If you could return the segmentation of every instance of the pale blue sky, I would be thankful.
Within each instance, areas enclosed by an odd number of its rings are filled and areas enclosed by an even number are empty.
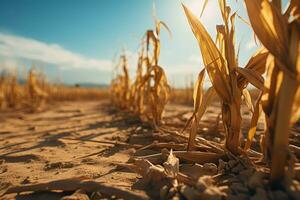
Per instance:
[[[119,51],[122,47],[126,47],[129,55],[132,74],[136,65],[136,55],[139,41],[145,30],[153,27],[152,13],[153,1],[149,0],[42,0],[0,0],[0,65],[11,68],[24,64],[28,65],[33,62],[42,67],[52,81],[59,74],[61,80],[66,83],[86,82],[99,83],[109,83],[110,79],[111,61],[115,53]],[[196,77],[201,68],[201,57],[197,42],[192,34],[181,5],[181,1],[189,7],[198,15],[203,0],[155,0],[157,17],[165,22],[170,28],[173,34],[171,39],[166,32],[162,32],[161,65],[166,71],[170,82],[179,86],[184,85],[184,80],[188,77]],[[241,40],[240,65],[244,64],[255,50],[256,48],[253,38],[253,34],[247,25],[236,19],[237,45]],[[220,12],[217,8],[217,0],[210,0],[208,6],[201,19],[211,34],[215,34],[215,25],[221,22]],[[248,18],[242,1],[228,0],[234,11],[238,11],[241,16]]]

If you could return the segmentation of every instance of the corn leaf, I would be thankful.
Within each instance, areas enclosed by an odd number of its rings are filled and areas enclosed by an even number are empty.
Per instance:
[[[213,99],[214,95],[215,97],[216,92],[214,87],[210,87],[205,93],[203,97],[202,103],[199,108],[197,115],[197,118],[200,119],[203,115],[206,109],[211,103]]]
[[[205,74],[205,69],[203,69],[199,74],[198,79],[195,85],[193,94],[194,104],[194,110],[197,112],[202,101],[203,93],[203,85]]]
[[[282,18],[280,10],[279,10],[267,0],[245,0],[246,7],[247,9],[251,24],[255,33],[258,37],[263,45],[275,56],[278,57],[282,62],[287,58],[288,46],[287,48],[288,40],[288,32],[287,21]]]
[[[219,6],[221,10],[221,14],[224,22],[227,22],[229,17],[230,9],[231,8],[227,7],[226,0],[219,0]]]
[[[207,5],[208,1],[209,0],[205,0],[203,4],[203,6],[201,10],[200,17],[201,17]]]
[[[227,59],[228,67],[232,69],[236,68],[237,67],[235,51],[235,26],[234,26],[236,14],[235,12],[234,14],[232,14],[230,18],[231,24],[231,28],[229,33],[229,37],[228,40],[227,45],[225,45],[227,48]]]
[[[262,110],[262,107],[260,101],[262,96],[262,92],[259,96],[255,105],[254,111],[251,120],[250,125],[250,129],[247,136],[247,140],[245,146],[244,145],[244,150],[247,151],[250,147],[253,140],[254,136],[256,132],[258,120]]]
[[[203,99],[198,110],[192,115],[194,116],[193,119],[190,133],[188,143],[188,150],[191,150],[194,144],[196,137],[197,133],[197,129],[200,121],[205,111],[208,106],[212,101],[215,94],[216,94],[215,91],[214,87],[210,87],[205,93],[203,97]]]
[[[212,83],[215,87],[216,91],[223,101],[230,101],[230,91],[228,83],[225,77],[227,75],[222,73],[222,68],[226,68],[226,63],[224,59],[208,33],[204,27],[194,14],[193,16],[191,11],[183,5],[184,10],[187,17],[190,25],[194,34],[198,41],[199,46],[201,51],[204,64]]]
[[[156,26],[157,32],[158,34],[160,31],[161,25],[166,29],[170,37],[172,36],[172,33],[170,29],[165,22],[161,21],[159,21]]]
[[[256,54],[250,58],[248,62],[244,68],[253,70],[254,71],[258,74],[262,75],[265,72],[267,60],[269,53],[264,49],[259,49]],[[248,82],[246,78],[242,74],[238,74],[238,82],[239,88],[242,88],[246,86]]]
[[[261,90],[264,90],[264,80],[262,76],[260,74],[253,70],[248,68],[242,68],[238,67],[237,69],[236,67],[237,72],[246,78],[249,83],[250,83],[256,87]]]
[[[243,92],[243,96],[246,104],[249,109],[253,114],[254,110],[252,102],[251,96],[248,90],[246,88],[241,92]]]

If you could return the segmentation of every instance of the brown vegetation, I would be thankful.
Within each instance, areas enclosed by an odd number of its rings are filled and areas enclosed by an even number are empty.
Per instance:
[[[64,140],[99,143],[113,146],[114,150],[108,149],[106,157],[100,151],[102,161],[108,160],[117,168],[109,170],[124,173],[124,167],[141,176],[130,181],[131,188],[126,191],[112,186],[106,186],[101,183],[88,180],[84,177],[52,181],[40,184],[12,187],[4,194],[29,191],[53,190],[76,191],[72,196],[81,195],[90,198],[84,193],[93,192],[90,196],[94,199],[95,190],[107,195],[115,195],[119,198],[148,199],[143,195],[136,195],[131,189],[144,189],[155,199],[220,199],[300,199],[300,160],[299,138],[300,90],[300,1],[291,0],[288,9],[283,13],[280,0],[245,0],[250,22],[250,26],[263,46],[252,56],[243,68],[239,64],[235,44],[235,19],[238,15],[227,4],[226,0],[218,0],[223,23],[216,26],[217,33],[214,41],[199,19],[183,4],[183,9],[200,48],[203,66],[194,85],[182,90],[170,89],[164,69],[159,65],[160,47],[160,33],[162,26],[170,32],[166,24],[156,19],[154,29],[147,30],[142,38],[135,78],[130,77],[125,52],[120,57],[119,62],[116,66],[110,88],[111,103],[115,108],[106,109],[102,116],[111,121],[89,124],[80,132],[75,128],[68,138],[54,134],[52,140],[58,143]],[[17,107],[21,101],[35,109],[45,102],[60,100],[73,100],[98,97],[101,99],[105,93],[98,90],[79,88],[71,88],[48,84],[43,76],[30,71],[25,85],[19,85],[14,76],[0,78],[0,104],[9,107]],[[85,137],[83,132],[94,128],[107,129],[116,128],[117,135],[108,139],[93,133]],[[171,98],[180,98],[182,104],[192,104],[193,108],[187,107],[177,104],[168,104]],[[204,91],[205,74],[208,75],[211,87]],[[67,167],[62,163],[55,163],[46,167]],[[85,157],[90,157],[100,153],[96,152]],[[208,1],[204,0],[203,11]],[[100,136],[101,141],[92,139]],[[113,153],[117,155],[112,162]],[[256,88],[250,90],[250,84]]]
[[[19,83],[17,74],[10,74],[3,71],[0,80],[0,109],[24,108],[31,111],[35,111],[39,109],[46,103],[61,101],[85,100],[96,99],[102,99],[107,98],[108,94],[108,90],[105,88],[100,89],[98,88],[87,88],[75,86],[68,86],[61,84],[55,84],[49,83],[43,73],[38,73],[32,68],[27,75],[26,82],[23,84]]]

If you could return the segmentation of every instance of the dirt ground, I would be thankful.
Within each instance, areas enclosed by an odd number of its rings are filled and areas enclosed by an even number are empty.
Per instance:
[[[143,126],[137,118],[128,113],[117,111],[106,101],[100,102],[66,102],[48,106],[38,113],[27,113],[23,111],[8,112],[1,112],[0,118],[0,196],[11,186],[31,184],[76,177],[84,177],[119,188],[133,192],[146,198],[150,195],[151,199],[156,197],[135,185],[141,176],[116,164],[126,163],[135,152],[131,145],[146,145],[152,143],[155,139],[149,128]],[[192,107],[173,105],[169,105],[166,110],[166,125],[182,128],[192,112]],[[16,199],[20,200],[31,199],[58,199],[71,193],[59,192],[54,192],[11,194],[0,197],[0,199]],[[219,128],[214,125],[219,113],[219,108],[213,105],[208,111],[201,123],[205,126],[204,130]],[[248,111],[244,110],[244,132],[249,126],[250,115]],[[204,135],[203,137],[219,142],[223,139],[222,135]],[[151,154],[151,150],[140,152],[140,155]],[[116,199],[114,196],[109,198]]]
[[[40,182],[74,177],[83,176],[126,189],[131,190],[132,184],[136,182],[137,174],[130,172],[116,170],[114,163],[126,163],[133,150],[117,145],[101,143],[96,141],[127,141],[129,135],[133,133],[137,126],[130,123],[136,123],[124,120],[122,116],[112,112],[107,102],[68,102],[51,107],[45,111],[33,114],[26,114],[21,112],[9,113],[1,113],[0,126],[0,158],[1,162],[0,167],[0,190],[2,191],[12,185],[16,185]],[[12,196],[6,195],[5,198],[10,199],[45,199],[45,195],[49,199],[58,199],[66,194],[55,193],[49,194],[26,195]]]

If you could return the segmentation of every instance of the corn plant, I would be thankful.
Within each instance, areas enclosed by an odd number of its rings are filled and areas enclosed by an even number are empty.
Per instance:
[[[260,51],[250,59],[244,68],[239,67],[237,55],[235,51],[235,27],[234,25],[236,13],[231,14],[231,10],[229,6],[227,6],[225,0],[219,0],[219,5],[224,24],[216,26],[217,30],[217,37],[215,43],[205,28],[195,15],[190,12],[189,9],[183,6],[190,25],[197,40],[200,48],[205,69],[210,79],[213,88],[221,100],[222,118],[226,138],[225,143],[225,147],[234,154],[242,153],[240,148],[241,126],[241,121],[242,119],[240,110],[242,102],[242,97],[251,103],[246,87],[249,82],[259,89],[263,89],[263,79],[261,75],[265,70],[266,52]],[[193,113],[196,116],[199,121],[208,103],[206,99],[203,104],[203,107],[200,114]],[[196,131],[192,131],[190,135],[189,147],[191,148],[195,137]],[[197,91],[196,96],[201,95]]]
[[[116,76],[111,83],[112,102],[119,107],[129,110],[140,116],[141,120],[148,122],[156,129],[162,122],[162,118],[165,105],[168,101],[170,90],[164,70],[158,63],[160,54],[160,34],[161,26],[165,27],[170,32],[168,28],[164,22],[155,19],[155,30],[147,30],[142,39],[142,47],[139,55],[135,80],[131,85],[127,67],[127,61],[125,56],[121,57],[121,64],[123,68],[123,72],[121,74],[114,72]]]
[[[12,108],[17,106],[15,105],[17,105],[20,93],[19,88],[17,81],[17,75],[12,75],[7,77],[7,85],[5,94],[5,98],[7,106]]]
[[[137,65],[136,76],[135,80],[131,87],[130,92],[131,111],[138,115],[142,115],[143,111],[144,113],[143,100],[144,88],[142,83],[143,77],[144,59],[144,44],[142,44],[142,47],[139,53]]]
[[[161,124],[164,108],[168,101],[170,90],[165,73],[162,67],[158,64],[160,53],[160,34],[161,26],[163,26],[169,31],[168,27],[161,21],[155,20],[155,30],[147,30],[145,36],[146,42],[146,54],[144,60],[146,67],[145,72],[141,78],[141,82],[139,85],[139,90],[143,92],[140,102],[142,106],[141,113],[142,118],[152,123],[153,126],[156,127]],[[151,44],[153,48],[153,52],[150,52]]]
[[[30,106],[33,111],[37,109],[46,99],[48,95],[46,92],[41,89],[40,85],[43,85],[39,79],[38,78],[34,70],[32,69],[31,69],[28,74],[28,76],[26,84],[27,90],[28,92],[29,102],[28,102]]]
[[[296,0],[290,0],[288,9],[282,14],[281,0],[245,0],[245,2],[252,27],[255,33],[261,42],[271,55],[268,64],[268,68],[267,79],[265,83],[266,91],[262,97],[262,105],[266,116],[267,128],[265,135],[264,152],[265,159],[271,162],[271,180],[274,184],[284,178],[284,170],[288,155],[289,126],[299,119],[300,111],[300,89],[299,85],[300,77],[300,1]]]
[[[128,70],[127,62],[127,58],[125,54],[124,54],[120,56],[120,61],[118,65],[116,70],[117,70],[115,79],[112,80],[111,86],[112,102],[116,105],[122,109],[126,109],[129,108],[129,104],[130,86],[130,80]],[[121,68],[122,70],[121,74],[118,74],[118,68]]]
[[[5,94],[4,96],[5,91],[4,93],[5,87],[5,79],[3,74],[1,74],[0,79],[0,109],[4,106],[5,100]]]

